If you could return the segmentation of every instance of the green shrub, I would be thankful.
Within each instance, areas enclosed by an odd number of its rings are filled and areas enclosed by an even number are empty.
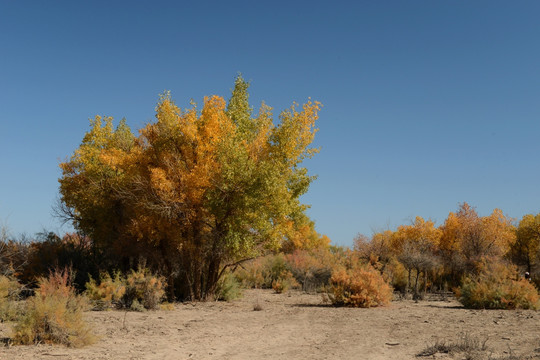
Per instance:
[[[519,279],[515,266],[498,262],[484,260],[479,266],[479,271],[477,275],[467,277],[462,281],[462,285],[457,290],[456,295],[461,303],[467,308],[480,309],[537,309],[540,305],[538,292],[532,283],[524,279]]]
[[[57,270],[47,278],[39,278],[39,285],[34,296],[27,300],[24,314],[19,319],[14,328],[13,340],[15,344],[36,344],[40,343],[53,344],[61,344],[72,347],[80,347],[94,342],[95,338],[91,332],[90,328],[83,318],[83,313],[87,308],[87,303],[85,298],[77,295],[71,284],[70,276],[67,270],[61,271]]]
[[[377,270],[368,265],[363,266],[357,266],[351,269],[339,269],[333,273],[330,282],[330,288],[329,297],[333,305],[344,306],[362,307],[366,308],[379,306],[388,304],[392,298],[392,289]]]
[[[241,297],[241,292],[240,283],[234,275],[230,272],[226,272],[217,283],[216,296],[216,300],[230,301]]]

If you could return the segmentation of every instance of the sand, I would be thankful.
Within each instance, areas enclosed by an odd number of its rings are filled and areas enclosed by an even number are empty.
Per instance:
[[[540,312],[528,310],[505,311],[501,310],[466,310],[455,300],[433,299],[416,303],[409,300],[396,301],[385,307],[368,309],[348,308],[337,308],[324,304],[321,295],[296,292],[277,294],[270,290],[246,290],[242,298],[231,302],[183,303],[174,305],[174,310],[164,311],[133,312],[113,311],[87,312],[87,316],[100,340],[93,345],[79,349],[45,345],[0,347],[0,359],[256,359],[395,359],[466,358],[461,354],[438,354],[419,358],[414,356],[437,341],[455,342],[462,336],[486,340],[487,352],[494,358],[512,355],[524,355],[540,359]],[[0,338],[9,336],[10,324],[0,324]],[[254,306],[257,302],[263,310],[254,311]]]

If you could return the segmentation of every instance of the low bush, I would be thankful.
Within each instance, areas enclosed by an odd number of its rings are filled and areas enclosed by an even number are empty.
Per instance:
[[[72,286],[70,273],[66,270],[62,271],[56,270],[47,278],[40,278],[38,282],[39,286],[35,291],[35,295],[27,300],[25,310],[15,326],[13,340],[14,344],[37,344],[41,343],[52,344],[61,344],[72,347],[79,347],[90,344],[95,340],[90,328],[83,318],[83,313],[87,308],[87,303],[85,298],[76,294],[75,290]]]
[[[116,272],[112,278],[108,273],[103,273],[100,277],[99,285],[92,277],[86,285],[86,295],[92,301],[95,309],[99,310],[107,308],[111,306],[138,311],[158,309],[165,295],[165,283],[163,278],[153,274],[146,268],[141,267],[136,271],[132,270],[127,276],[123,276],[120,272]]]
[[[226,272],[221,278],[218,282],[216,292],[216,300],[231,301],[238,298],[242,296],[240,283],[234,275],[230,272]]]
[[[18,303],[21,286],[18,281],[10,277],[0,275],[0,322],[15,320],[20,312],[20,308]]]
[[[480,359],[484,358],[483,354],[488,351],[488,347],[486,345],[488,338],[481,339],[473,336],[468,333],[460,333],[457,341],[451,342],[441,341],[437,341],[432,345],[428,346],[415,356],[420,357],[433,357],[437,354],[448,354],[454,357],[455,355],[464,354],[466,359]],[[490,355],[489,359],[492,359]]]
[[[279,278],[283,271],[288,271],[289,269],[285,256],[282,254],[278,254],[274,255],[269,255],[255,259],[244,264],[241,269],[238,269],[235,273],[235,275],[244,288],[272,288],[272,284]]]
[[[456,295],[459,300],[466,308],[481,309],[537,309],[540,305],[538,292],[532,283],[524,279],[519,279],[515,266],[501,262],[484,260],[480,263],[478,274],[467,277],[463,280],[462,285],[456,290]]]
[[[99,286],[91,276],[90,279],[86,284],[86,289],[85,294],[93,304],[96,310],[102,310],[114,306],[119,307],[123,297],[126,292],[126,286],[125,281],[120,272],[116,272],[113,279],[108,273],[102,273],[99,280]]]
[[[357,266],[350,269],[340,269],[334,272],[330,280],[330,285],[329,298],[333,305],[340,306],[347,306],[369,308],[388,304],[391,300],[393,295],[391,286],[386,282],[380,273],[369,265]]]
[[[234,272],[234,275],[240,284],[244,288],[264,288],[266,282],[263,276],[263,270],[262,272],[263,264],[263,258],[258,258],[244,263],[244,264]]]
[[[327,249],[318,249],[313,251],[298,250],[286,256],[288,267],[296,280],[300,284],[303,291],[314,292],[324,288],[329,284],[332,272],[332,264],[335,264],[335,260]]]
[[[126,289],[124,294],[122,297],[122,305],[126,308],[131,308],[134,310],[140,310],[142,308],[149,310],[154,310],[159,308],[159,305],[163,299],[165,294],[165,283],[163,278],[152,274],[147,268],[140,268],[136,271],[132,270],[125,279]]]
[[[272,288],[278,294],[287,292],[290,288],[298,287],[299,285],[298,283],[291,272],[287,270],[283,270],[276,280],[275,279],[272,283]]]

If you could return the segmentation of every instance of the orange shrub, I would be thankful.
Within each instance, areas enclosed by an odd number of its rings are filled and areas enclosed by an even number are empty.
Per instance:
[[[369,266],[358,266],[351,269],[341,269],[334,272],[330,281],[331,285],[329,295],[330,299],[334,305],[360,307],[366,308],[380,306],[388,304],[392,298],[392,288],[384,279],[378,271]]]
[[[62,344],[67,346],[78,347],[92,343],[96,340],[83,316],[83,312],[87,307],[85,299],[75,293],[75,289],[71,285],[69,271],[56,271],[47,278],[39,278],[39,286],[34,297],[28,299],[24,313],[19,319],[14,328],[14,344],[37,344],[41,343],[54,344]]]
[[[292,287],[298,287],[298,283],[291,272],[287,270],[283,270],[285,271],[282,271],[278,278],[272,282],[272,287],[277,294],[286,292]]]

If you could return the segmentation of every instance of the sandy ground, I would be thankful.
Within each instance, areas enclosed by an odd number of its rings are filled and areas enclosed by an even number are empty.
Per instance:
[[[463,358],[440,353],[430,357],[415,358],[416,354],[437,341],[456,342],[460,333],[486,340],[493,358],[512,355],[525,355],[540,359],[540,312],[519,310],[515,311],[465,310],[455,301],[430,300],[417,303],[410,301],[395,301],[388,307],[370,309],[336,308],[323,304],[322,296],[293,292],[286,294],[275,294],[270,290],[247,290],[242,299],[231,302],[187,303],[175,305],[175,309],[170,311],[133,312],[109,311],[86,313],[100,339],[96,344],[80,349],[44,345],[0,347],[0,359],[258,359],[396,359]],[[0,324],[0,337],[9,336],[9,324]],[[256,303],[263,308],[259,311],[253,311]]]

